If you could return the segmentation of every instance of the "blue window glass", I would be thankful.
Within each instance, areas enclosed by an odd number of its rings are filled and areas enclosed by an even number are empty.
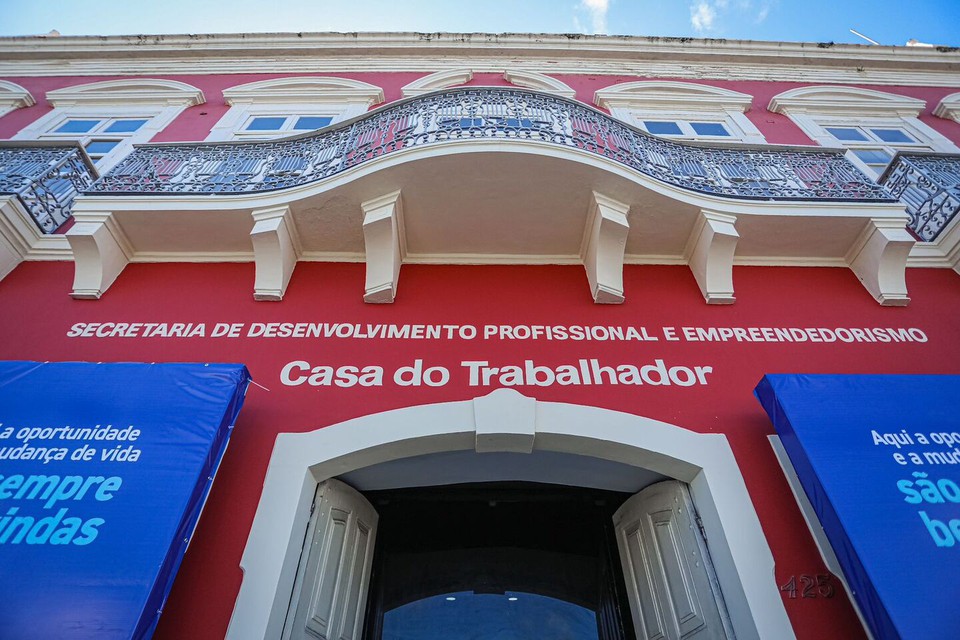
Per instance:
[[[679,126],[676,122],[664,121],[644,121],[644,125],[649,133],[656,135],[682,135],[682,132]]]
[[[330,124],[333,119],[330,117],[304,116],[298,118],[293,128],[296,130],[315,130],[326,126]]]
[[[277,131],[281,129],[286,121],[286,117],[254,117],[246,128],[246,130],[255,131]]]
[[[730,136],[730,134],[724,126],[720,123],[700,122],[692,122],[691,125],[696,134],[708,136]]]
[[[871,128],[871,132],[881,140],[885,142],[898,143],[913,143],[917,142],[900,129],[883,129]]]
[[[826,127],[826,130],[832,135],[839,140],[848,141],[867,141],[868,139],[861,131],[855,128],[831,127]]]
[[[86,133],[90,131],[100,123],[100,120],[72,120],[68,120],[54,131],[57,133]]]
[[[890,154],[883,150],[877,149],[863,149],[859,150],[854,150],[855,154],[868,165],[886,164],[889,163],[892,158]]]
[[[119,120],[112,123],[105,129],[105,132],[110,133],[126,133],[135,132],[144,125],[148,121],[145,119],[135,119],[133,120]]]
[[[107,154],[115,147],[119,144],[120,140],[94,140],[86,145],[87,154],[99,156]]]

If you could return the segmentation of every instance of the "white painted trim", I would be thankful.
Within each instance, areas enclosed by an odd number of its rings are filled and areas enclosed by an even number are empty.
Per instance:
[[[83,106],[99,106],[114,107],[120,105],[142,105],[193,106],[204,103],[205,99],[201,90],[188,84],[171,80],[147,78],[130,78],[76,85],[46,92],[46,100],[56,108]]]
[[[951,119],[960,123],[960,91],[944,97],[933,111],[933,115],[946,119]]]
[[[745,112],[751,107],[753,96],[728,89],[707,85],[685,82],[661,81],[637,81],[617,84],[595,91],[594,102],[598,107],[611,110],[615,108],[661,110],[694,111],[724,111],[729,109]]]
[[[517,69],[507,69],[503,75],[504,80],[512,84],[520,87],[571,99],[575,99],[576,91],[566,84],[561,81],[541,73],[527,70]]]
[[[66,234],[74,255],[75,275],[71,296],[77,299],[99,299],[129,262],[134,250],[111,212],[97,214],[89,213],[75,217],[75,223]]]
[[[251,103],[266,104],[270,103],[287,104],[317,103],[360,102],[370,106],[384,102],[383,88],[362,81],[344,78],[318,76],[306,77],[288,77],[252,82],[227,88],[223,92],[225,103],[231,106],[242,103]]]
[[[810,113],[821,115],[859,117],[917,117],[926,105],[925,101],[901,95],[856,87],[832,86],[810,86],[787,90],[773,97],[767,109],[772,112],[793,114]]]
[[[16,109],[24,107],[28,107],[37,103],[28,90],[21,86],[12,82],[0,80],[0,117]]]
[[[254,224],[250,234],[254,250],[256,272],[254,290],[254,299],[260,301],[281,301],[302,250],[298,232],[288,205],[274,208],[252,211]]]
[[[501,436],[513,442],[519,427],[529,432],[532,421],[534,449],[595,457],[640,467],[686,482],[701,516],[720,583],[738,639],[745,640],[768,638],[787,640],[795,637],[774,578],[774,561],[733,453],[724,435],[702,434],[639,416],[580,405],[536,401],[532,412],[524,411],[526,428],[515,424],[499,430],[493,422],[481,417],[485,437]],[[416,406],[358,418],[307,433],[285,433],[278,436],[265,478],[261,498],[241,562],[244,575],[226,637],[230,640],[279,638],[287,612],[314,493],[318,482],[367,466],[403,458],[446,451],[477,450],[477,416],[492,415],[497,406],[519,403],[516,391],[499,389],[483,399]]]
[[[409,83],[401,89],[402,96],[405,98],[417,96],[429,92],[452,87],[462,85],[473,79],[473,71],[468,68],[460,68],[443,71],[439,71],[420,78]]]

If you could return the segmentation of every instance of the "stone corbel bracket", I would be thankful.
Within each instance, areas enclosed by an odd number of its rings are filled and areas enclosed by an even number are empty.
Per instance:
[[[580,256],[585,268],[592,297],[597,304],[619,304],[624,302],[623,279],[623,261],[629,226],[627,215],[630,207],[593,191],[590,209],[588,213],[580,252]]]
[[[906,306],[909,302],[905,280],[905,272],[908,256],[916,241],[906,228],[907,218],[870,218],[860,235],[847,254],[846,260],[850,268],[878,303],[884,306]]]
[[[707,304],[731,304],[735,302],[732,267],[739,235],[735,228],[736,216],[701,210],[685,248],[684,255]]]
[[[396,297],[400,268],[406,256],[406,241],[402,215],[401,192],[398,190],[375,199],[364,202],[360,205],[364,213],[363,226],[366,260],[366,273],[364,301],[368,303],[392,303]]]
[[[256,271],[254,290],[254,299],[260,301],[278,301],[282,299],[297,262],[303,253],[298,233],[289,206],[284,206],[252,211],[254,226],[250,234],[253,246]]]
[[[110,212],[75,214],[75,225],[69,229],[66,235],[74,256],[75,268],[75,276],[71,296],[77,299],[99,299],[112,284],[134,255],[134,250],[129,240]]]

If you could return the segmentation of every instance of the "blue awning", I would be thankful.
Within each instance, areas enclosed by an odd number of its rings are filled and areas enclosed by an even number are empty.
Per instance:
[[[860,609],[876,640],[901,639],[930,640],[960,638],[960,376],[894,375],[766,375],[754,391],[770,418],[833,548]]]
[[[119,364],[0,362],[0,631],[5,640],[55,638],[59,640],[149,638],[153,632],[222,457],[250,380],[245,366],[214,364]]]

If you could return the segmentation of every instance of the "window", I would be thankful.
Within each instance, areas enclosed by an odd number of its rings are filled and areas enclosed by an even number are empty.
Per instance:
[[[639,121],[638,125],[649,133],[660,136],[690,139],[707,138],[731,138],[732,136],[727,126],[722,122],[675,120],[652,120],[644,119]]]
[[[74,140],[81,143],[101,173],[108,170],[125,156],[135,143],[147,143],[186,108],[203,103],[205,98],[200,90],[184,83],[168,80],[139,79],[106,81],[68,87],[47,92],[46,99],[55,107],[52,111],[19,132],[13,140]]]
[[[69,118],[65,120],[51,131],[39,135],[38,139],[76,140],[81,143],[92,160],[96,163],[113,151],[120,145],[133,136],[149,122],[150,118]]]
[[[608,109],[613,116],[657,136],[681,139],[726,142],[765,143],[763,136],[745,114],[752,104],[752,96],[712,86],[678,82],[650,81],[624,83],[596,91],[595,98],[597,106]]]
[[[919,120],[917,116],[925,107],[924,101],[906,96],[850,87],[804,87],[784,92],[772,98],[769,110],[787,115],[809,136],[823,146],[842,147],[850,150],[851,159],[873,177],[879,177],[897,151],[934,151],[955,152],[960,151],[946,138]]]
[[[365,113],[369,108],[383,100],[383,91],[378,87],[352,79],[321,77],[299,77],[260,81],[229,88],[224,91],[224,100],[232,107],[212,129],[205,141],[266,139],[289,136],[322,128]]]

